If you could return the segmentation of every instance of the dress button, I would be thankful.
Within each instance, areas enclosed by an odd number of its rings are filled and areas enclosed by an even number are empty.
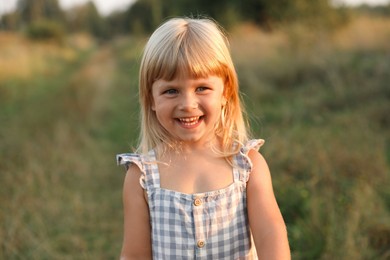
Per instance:
[[[205,244],[206,243],[202,240],[198,240],[197,245],[198,248],[203,248]]]
[[[197,198],[195,198],[193,204],[196,206],[198,206],[202,204],[202,203],[201,199]]]

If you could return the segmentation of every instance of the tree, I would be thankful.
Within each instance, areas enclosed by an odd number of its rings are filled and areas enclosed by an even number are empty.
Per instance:
[[[70,10],[66,12],[66,20],[69,31],[73,32],[80,31],[87,32],[99,38],[106,38],[108,30],[107,29],[107,25],[104,19],[100,15],[95,5],[91,0],[85,4],[74,7]]]
[[[312,24],[329,24],[338,21],[339,11],[330,4],[330,0],[276,0],[272,1],[266,0],[215,0],[211,1],[207,0],[138,0],[134,5],[130,7],[129,15],[129,20],[140,22],[146,28],[154,28],[161,23],[164,18],[176,16],[195,16],[202,15],[211,17],[215,19],[225,27],[229,27],[241,21],[246,21],[253,22],[261,26],[269,28],[278,23],[287,23],[296,22]]]
[[[11,12],[13,13],[4,14],[0,19],[0,28],[7,30],[17,30],[17,29],[19,26],[20,21],[20,17],[17,12]]]
[[[340,20],[340,12],[330,4],[330,0],[297,0],[293,1],[287,0],[276,0],[272,1],[264,0],[247,0],[246,3],[241,5],[241,12],[246,20],[253,21],[261,26],[271,27],[275,24],[280,23],[288,23],[295,22],[318,25],[328,25]]]
[[[21,22],[24,24],[28,24],[34,21],[43,20],[49,20],[54,21],[63,22],[63,17],[64,19],[63,13],[59,5],[58,0],[18,0],[17,5],[17,12],[19,13]]]

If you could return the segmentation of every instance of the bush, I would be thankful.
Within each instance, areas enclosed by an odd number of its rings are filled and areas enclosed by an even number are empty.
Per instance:
[[[28,37],[31,39],[36,40],[53,40],[57,42],[63,42],[65,35],[64,29],[62,25],[57,22],[52,21],[48,20],[41,20],[34,22],[27,26],[26,32]]]

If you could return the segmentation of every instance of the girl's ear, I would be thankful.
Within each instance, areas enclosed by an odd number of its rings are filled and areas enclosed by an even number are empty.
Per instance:
[[[224,94],[222,97],[221,103],[223,108],[225,106],[227,102],[227,100],[225,96]]]

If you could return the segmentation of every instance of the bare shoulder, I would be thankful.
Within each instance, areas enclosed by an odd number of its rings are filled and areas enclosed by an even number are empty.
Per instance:
[[[274,211],[278,210],[272,184],[271,174],[267,163],[265,159],[259,152],[254,150],[250,150],[248,155],[252,163],[252,168],[247,185],[247,194],[249,202],[255,202],[259,208],[264,208],[265,205],[268,210]]]
[[[271,182],[271,176],[267,161],[266,160],[263,156],[262,154],[257,151],[253,150],[249,150],[248,156],[250,159],[252,163],[252,171],[250,175],[249,182],[254,184],[255,182],[259,185],[272,185]]]
[[[268,166],[266,161],[262,154],[261,153],[253,149],[249,151],[248,155],[253,164],[254,168],[261,167],[265,167],[268,171]]]
[[[133,164],[130,164],[125,176],[124,184],[125,188],[128,186],[134,187],[132,186],[138,186],[142,189],[141,185],[140,187],[140,182],[139,182],[142,175],[141,169],[135,164],[131,163]],[[135,189],[138,190],[140,189]]]
[[[144,194],[144,190],[140,183],[140,179],[143,173],[137,165],[131,164],[126,173],[123,189],[124,224],[124,237],[121,255],[122,258],[139,259],[151,259],[151,245],[149,213],[147,202]],[[137,237],[136,241],[133,237]]]

